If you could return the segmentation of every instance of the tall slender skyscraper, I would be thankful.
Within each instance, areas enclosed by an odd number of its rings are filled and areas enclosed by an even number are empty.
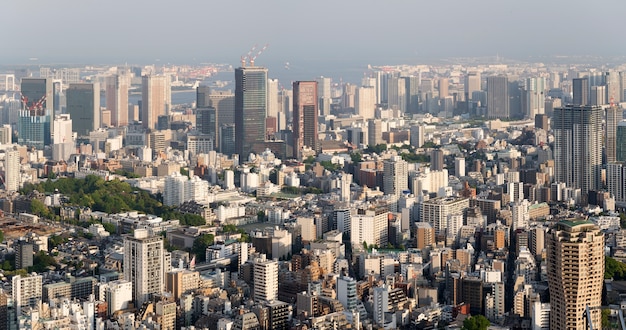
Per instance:
[[[146,128],[155,129],[158,121],[158,117],[162,115],[169,115],[171,104],[171,85],[169,76],[153,76],[147,75],[142,77],[142,102],[141,109],[143,126]]]
[[[274,260],[268,260],[263,253],[260,258],[255,258],[253,266],[253,273],[254,292],[253,297],[256,302],[266,301],[267,302],[275,300],[278,298],[278,262]]]
[[[131,77],[127,74],[117,74],[112,76],[106,77],[105,84],[106,109],[111,112],[111,125],[115,127],[127,126],[129,121],[129,116],[128,111],[129,107],[128,96]],[[75,116],[71,117],[76,120]],[[98,107],[100,105],[98,101]]]
[[[11,193],[19,190],[20,186],[20,157],[19,152],[15,147],[10,149],[6,150],[4,167],[5,173],[4,181],[5,189],[7,192]]]
[[[580,221],[575,219],[558,222],[555,227],[550,229],[546,237],[547,257],[547,269],[551,308],[550,313],[550,329],[587,329],[585,311],[586,307],[598,307],[602,305],[602,292],[604,280],[604,235],[592,221]],[[601,321],[601,309],[593,308],[590,315],[594,326],[600,327]]]
[[[606,163],[616,161],[617,139],[617,129],[618,123],[620,123],[622,119],[622,112],[618,106],[612,105],[606,109],[606,132],[605,141]]]
[[[209,86],[201,85],[196,88],[196,108],[204,108],[210,106],[211,101],[210,100],[210,95],[211,91]]]
[[[408,166],[407,162],[403,160],[401,156],[393,156],[388,160],[384,160],[383,186],[384,194],[393,195],[397,198],[401,196],[403,192],[408,189]]]
[[[131,282],[133,290],[133,298],[138,307],[153,297],[151,295],[164,293],[164,278],[166,267],[165,255],[163,247],[163,240],[161,236],[149,236],[147,229],[136,229],[133,235],[125,237],[124,242],[124,280]]]
[[[331,78],[320,76],[322,77],[316,78],[318,85],[318,95],[319,101],[320,115],[325,116],[330,114],[330,110],[332,101],[331,88]]]
[[[552,123],[555,139],[554,149],[555,169],[555,182],[562,182],[572,188],[580,188],[585,202],[590,190],[596,190],[601,188],[602,146],[602,123],[603,111],[600,106],[591,106],[570,105],[554,110]]]
[[[48,79],[30,78],[23,78],[21,83],[22,105],[19,115],[18,124],[18,143],[22,145],[32,146],[38,149],[43,149],[45,145],[49,145],[52,137],[52,118],[54,101],[54,97],[52,80]]]
[[[589,99],[590,89],[589,82],[588,78],[574,78],[572,82],[572,86],[573,98],[572,103],[575,105],[589,105]]]
[[[66,109],[72,120],[72,130],[82,136],[87,136],[91,131],[100,128],[100,85],[97,83],[78,83],[70,84],[66,92]],[[127,111],[128,107],[126,105],[126,125],[128,120]]]
[[[391,109],[397,109],[402,112],[406,112],[407,107],[406,86],[406,80],[403,76],[402,78],[393,76],[388,79],[388,93],[387,97],[388,103],[388,107]]]
[[[487,118],[510,118],[509,101],[508,78],[505,76],[491,76],[487,78]]]
[[[262,144],[265,140],[266,127],[265,127],[267,111],[267,78],[268,70],[265,68],[251,66],[253,67],[240,67],[235,70],[235,143],[235,150],[243,159],[247,159],[249,153],[253,152],[256,145]]]
[[[472,97],[473,93],[481,90],[481,78],[480,73],[476,72],[471,72],[466,75],[465,80],[464,86],[465,98],[467,100],[471,100],[476,101],[472,99]]]
[[[617,126],[616,133],[616,161],[626,162],[626,121],[620,121]]]
[[[318,108],[317,81],[297,81],[293,83],[293,139],[294,157],[300,157],[302,148],[306,146],[319,153],[320,148],[317,131],[318,131]]]

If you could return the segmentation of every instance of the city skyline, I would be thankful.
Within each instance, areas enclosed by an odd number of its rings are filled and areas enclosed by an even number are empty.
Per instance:
[[[610,6],[586,7],[573,3],[545,2],[537,0],[509,3],[487,0],[477,2],[393,3],[347,1],[338,3],[325,1],[311,3],[284,1],[276,1],[264,6],[243,5],[226,1],[206,3],[198,2],[179,7],[165,6],[166,2],[153,2],[151,6],[115,0],[103,3],[91,3],[87,6],[77,6],[71,1],[50,2],[38,1],[26,3],[11,1],[4,6],[8,26],[20,26],[19,33],[9,34],[5,43],[9,50],[0,55],[1,62],[28,63],[31,57],[43,62],[161,62],[227,62],[234,65],[254,45],[270,45],[263,57],[263,64],[286,63],[295,66],[328,63],[410,63],[426,59],[455,56],[501,56],[511,58],[525,58],[529,56],[581,55],[626,55],[626,47],[618,45],[620,26],[619,20],[609,18],[602,21],[605,33],[599,34],[581,24],[551,24],[564,17],[606,17],[607,7],[614,13],[626,9],[626,4],[609,0]],[[205,45],[189,42],[194,34],[209,33],[212,41]],[[307,17],[314,17],[315,29],[294,29]],[[40,30],[52,28],[60,38],[41,38]],[[151,33],[137,33],[132,30],[140,26]],[[231,25],[234,16],[247,24]],[[28,13],[29,24],[24,24],[23,13]],[[585,40],[586,47],[581,51],[580,40]],[[55,17],[54,23],[49,23],[49,17]],[[117,24],[110,24],[112,17]],[[387,46],[380,45],[382,39]]]

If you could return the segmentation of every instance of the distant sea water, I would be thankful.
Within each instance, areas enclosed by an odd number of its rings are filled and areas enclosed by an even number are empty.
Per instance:
[[[335,63],[327,65],[321,65],[318,63],[309,65],[302,63],[271,63],[267,65],[261,62],[257,62],[258,65],[268,68],[268,77],[274,79],[278,79],[281,86],[286,89],[291,89],[291,86],[294,81],[302,81],[313,80],[318,77],[322,76],[332,78],[333,83],[346,82],[359,85],[362,78],[369,73],[367,64]],[[201,82],[201,84],[211,86],[216,90],[232,90],[234,93],[234,71],[227,72],[219,72]],[[172,92],[172,105],[192,104],[196,99],[196,90],[176,90]],[[141,99],[141,94],[131,94],[128,101],[133,104],[137,104]],[[223,86],[217,86],[216,82],[227,83]]]

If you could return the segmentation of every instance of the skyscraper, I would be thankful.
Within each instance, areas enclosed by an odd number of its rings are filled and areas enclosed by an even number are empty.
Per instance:
[[[616,140],[615,144],[616,150],[616,161],[625,162],[626,160],[626,121],[620,121],[617,126],[616,133]]]
[[[449,87],[449,79],[447,78],[440,78],[438,81],[438,85],[439,99],[443,99],[448,96],[449,96],[449,91],[448,93]]]
[[[318,84],[318,95],[319,101],[320,115],[325,116],[330,114],[330,110],[332,101],[331,88],[331,82],[332,84],[331,78],[321,76],[321,77],[317,78],[316,80]]]
[[[617,139],[617,131],[618,125],[622,120],[622,112],[618,106],[612,105],[606,109],[606,128],[605,145],[606,163],[616,161]]]
[[[384,171],[383,176],[383,189],[385,194],[390,195],[394,195],[397,199],[406,190],[408,189],[408,166],[407,162],[403,160],[401,156],[393,156],[389,159],[384,161],[383,168]]]
[[[430,169],[433,171],[442,171],[444,168],[445,163],[444,162],[444,153],[442,149],[436,148],[438,149],[433,149],[431,152],[431,160]]]
[[[588,78],[574,78],[572,82],[572,93],[573,97],[572,101],[573,105],[589,105],[589,97],[590,91],[589,82]]]
[[[211,102],[210,97],[210,95],[211,91],[209,86],[201,85],[196,88],[196,108],[202,108],[209,107]]]
[[[472,99],[472,97],[473,93],[481,90],[481,78],[480,73],[476,72],[471,72],[466,75],[465,80],[464,86],[465,98],[467,100],[471,100],[476,101]]]
[[[23,78],[21,83],[22,105],[19,115],[18,124],[18,143],[22,145],[32,146],[38,149],[43,149],[45,146],[50,144],[52,133],[52,119],[54,99],[52,80],[48,79],[30,78]]]
[[[206,135],[210,136],[213,140],[213,146],[219,146],[219,142],[218,115],[216,108],[212,107],[206,107],[202,108],[196,108],[196,127],[198,132],[202,135]]]
[[[82,136],[87,136],[90,132],[100,128],[100,85],[97,83],[78,83],[70,84],[66,92],[66,98],[67,112],[72,119],[72,130]],[[128,120],[127,110],[128,108],[126,104],[125,109],[126,119],[125,123],[127,124]],[[112,121],[113,119],[113,110],[112,112]],[[129,97],[126,94],[126,99]]]
[[[247,159],[248,154],[254,151],[255,144],[260,144],[264,142],[266,130],[265,125],[265,120],[267,112],[267,69],[260,67],[239,67],[235,71],[235,151],[241,156]]]
[[[550,313],[550,329],[587,329],[585,313],[586,307],[598,307],[602,305],[602,293],[604,278],[604,235],[593,222],[573,219],[559,222],[549,230],[546,238],[547,256],[547,269],[551,308]],[[593,324],[599,326],[601,322],[601,309],[593,308],[590,313]]]
[[[171,95],[170,76],[155,76],[147,75],[142,77],[142,103],[141,107],[143,127],[151,129],[155,129],[158,121],[158,117],[162,115],[168,115],[171,107]]]
[[[128,99],[130,82],[131,78],[128,74],[116,74],[106,78],[105,85],[106,108],[111,112],[111,126],[118,127],[127,126],[129,121],[129,113],[128,115],[129,104]],[[97,106],[99,107],[101,103],[97,102]],[[99,101],[99,88],[98,90],[98,101]],[[71,118],[76,118],[73,114]]]
[[[147,229],[135,229],[133,236],[124,237],[124,280],[131,282],[133,290],[133,298],[137,306],[141,306],[145,302],[152,298],[152,294],[161,294],[164,290],[164,276],[166,272],[166,266],[165,255],[163,247],[163,240],[161,236],[149,236]]]
[[[552,123],[555,139],[554,148],[555,170],[555,181],[565,183],[569,188],[580,188],[585,202],[589,190],[596,190],[601,188],[602,146],[602,123],[603,111],[601,107],[595,106],[568,105],[554,110]]]
[[[372,87],[360,87],[356,89],[355,102],[355,113],[360,116],[365,120],[375,119],[376,102],[375,104],[375,89]]]
[[[20,182],[21,175],[20,174],[20,158],[19,151],[15,148],[11,148],[13,149],[6,150],[5,158],[5,162],[4,166],[5,174],[4,180],[5,190],[10,193],[15,192],[19,190],[21,185]]]
[[[487,78],[487,118],[510,118],[509,105],[509,101],[508,78],[505,76],[491,76]]]
[[[317,152],[321,151],[318,139],[318,108],[317,81],[296,81],[293,84],[293,138],[294,157],[298,158],[303,147],[308,147]]]
[[[407,107],[406,86],[406,81],[404,77],[394,77],[396,76],[388,78],[388,86],[387,95],[388,105],[389,109],[396,109],[402,112],[406,112]]]
[[[626,207],[626,164],[622,160],[617,162],[611,162],[607,164],[606,175],[606,179],[607,183],[608,191],[615,199],[615,203],[617,208],[622,208]]]

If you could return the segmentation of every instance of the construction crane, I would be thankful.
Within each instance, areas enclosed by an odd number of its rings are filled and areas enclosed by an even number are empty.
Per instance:
[[[250,56],[255,50],[257,46],[258,45],[254,45],[248,52],[246,55],[241,56],[241,67],[245,67],[247,66],[247,62],[250,57]]]
[[[251,58],[250,59],[250,66],[254,67],[254,63],[257,57],[263,53],[267,48],[269,45],[270,44],[266,44],[262,49],[257,52],[257,54]]]
[[[21,95],[21,100],[23,104],[25,110],[27,110],[30,112],[30,116],[43,116],[44,112],[43,105],[46,99],[45,95],[41,97],[42,98],[37,101],[30,104],[29,105],[29,100],[27,96],[22,94]]]

